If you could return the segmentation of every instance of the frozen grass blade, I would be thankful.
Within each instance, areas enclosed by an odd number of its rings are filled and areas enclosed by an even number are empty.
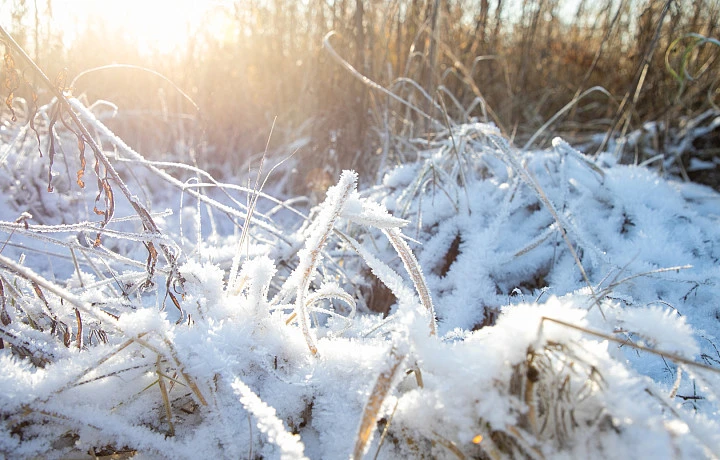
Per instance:
[[[587,286],[591,291],[594,297],[596,297],[591,282],[576,250],[569,238],[565,228],[564,219],[561,219],[559,213],[542,188],[533,177],[519,162],[515,155],[511,150],[504,139],[492,135],[488,137],[503,153],[512,168],[535,193],[551,214],[557,225],[557,227]]]
[[[429,323],[430,335],[436,335],[437,331],[436,321],[434,308],[432,300],[420,266],[409,247],[402,237],[401,232],[397,229],[383,229],[383,233],[387,236],[394,248],[400,256],[404,266],[411,278],[420,297],[420,301],[425,308],[428,316]]]
[[[465,173],[464,159],[461,155],[456,143],[452,128],[445,103],[441,93],[438,90],[437,94],[443,109],[442,113],[444,117],[449,136],[451,140],[452,151],[454,152],[460,174],[461,184],[460,184],[464,191],[466,199],[466,203],[469,213],[473,212],[470,207],[471,203],[468,192],[467,185],[467,179]]]
[[[207,402],[195,381],[190,374],[186,371],[179,358],[175,347],[168,337],[163,337],[163,340],[168,348],[173,360],[176,364],[179,371],[189,388],[190,388],[200,404],[204,406],[208,406]]]
[[[276,117],[273,122],[261,160],[258,169],[253,190],[249,198],[249,204],[247,214],[238,245],[236,254],[233,258],[227,286],[228,291],[233,292],[235,289],[237,275],[244,245],[249,233],[250,226],[257,204],[261,190],[267,178],[260,185],[260,180],[263,170],[263,166],[266,158],[269,145],[275,125]]]
[[[342,212],[345,203],[356,185],[357,173],[350,171],[343,171],[339,183],[328,190],[326,199],[321,205],[318,217],[309,230],[309,235],[306,241],[304,249],[299,252],[300,263],[289,279],[299,278],[296,292],[295,311],[308,347],[313,355],[317,355],[317,348],[310,332],[310,327],[306,301],[311,280],[321,256],[321,252],[328,238],[334,227],[335,222]]]
[[[414,111],[426,119],[434,122],[439,125],[440,123],[421,109],[378,84],[362,74],[336,52],[330,43],[330,38],[336,34],[335,30],[327,33],[323,39],[323,47],[328,51],[332,58],[356,78],[369,87],[379,91],[383,93]],[[428,101],[433,101],[426,92],[419,88]]]
[[[29,281],[39,288],[42,288],[56,295],[75,307],[97,320],[102,321],[110,318],[103,311],[88,305],[73,294],[65,289],[40,276],[28,268],[23,266],[4,256],[0,255],[0,266],[4,266],[8,270]],[[108,324],[117,329],[117,325]]]
[[[567,104],[537,130],[525,144],[522,150],[527,150],[531,147],[538,137],[542,135],[554,122],[578,104],[585,97],[595,92],[599,92],[605,95],[610,99],[612,99],[612,95],[604,88],[600,86],[596,86],[586,90],[572,100]]]
[[[403,278],[390,267],[378,259],[353,238],[347,235],[343,234],[341,236],[346,243],[359,255],[371,270],[374,275],[386,286],[399,301],[408,303],[414,302],[413,297],[412,290],[406,286]]]

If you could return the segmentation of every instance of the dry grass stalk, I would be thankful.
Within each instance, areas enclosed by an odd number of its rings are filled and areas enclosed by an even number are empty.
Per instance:
[[[263,167],[267,154],[269,144],[275,125],[275,119],[271,128],[267,143],[259,165],[253,190],[249,197],[249,204],[247,207],[247,214],[238,245],[236,254],[233,259],[227,285],[227,290],[233,292],[237,290],[236,286],[237,280],[236,280],[244,245],[249,233],[250,226],[264,182],[260,185],[260,179],[263,171]]]
[[[387,435],[389,431],[389,428],[392,422],[398,406],[399,402],[400,401],[396,401],[392,411],[389,416],[381,434],[375,454],[372,460],[377,460],[377,458],[383,445]]]
[[[454,442],[444,437],[437,432],[433,432],[434,437],[434,441],[441,445],[445,448],[457,458],[460,460],[465,460],[467,457],[458,447]]]
[[[362,459],[373,432],[376,428],[376,422],[385,400],[392,389],[395,379],[406,356],[400,352],[393,346],[388,354],[387,362],[384,369],[377,378],[364,409],[359,428],[352,456],[353,459],[358,460]]]
[[[173,422],[173,417],[172,410],[168,393],[167,387],[164,380],[164,375],[161,370],[161,356],[158,354],[156,364],[156,373],[158,378],[158,382],[162,397],[163,403],[165,408],[165,412],[166,420],[168,424],[168,436],[175,436],[175,430]]]
[[[720,375],[720,369],[693,361],[677,354],[658,350],[642,345],[628,342],[628,339],[621,339],[605,333],[578,326],[555,318],[543,317],[540,326],[541,331],[545,321],[552,322],[568,328],[576,330],[625,346],[629,346],[638,350],[643,351],[672,360],[673,361],[691,367],[706,370]]]
[[[189,388],[190,388],[200,404],[204,406],[208,405],[207,401],[204,397],[198,386],[194,380],[187,372],[181,362],[179,358],[176,350],[172,342],[167,338],[163,337],[164,342],[168,348],[173,359],[179,371]]]

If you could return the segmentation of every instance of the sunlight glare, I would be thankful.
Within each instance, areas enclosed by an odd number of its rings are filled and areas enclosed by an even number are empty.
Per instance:
[[[193,0],[65,0],[56,2],[53,8],[54,25],[62,29],[66,45],[72,42],[88,22],[95,20],[121,32],[132,42],[136,43],[141,53],[146,54],[158,53],[167,54],[185,46],[189,37],[199,29],[206,17],[206,13],[216,7],[231,5],[229,1],[220,1],[208,2]]]

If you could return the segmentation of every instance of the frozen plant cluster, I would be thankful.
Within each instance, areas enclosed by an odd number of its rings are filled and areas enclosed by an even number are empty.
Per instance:
[[[143,204],[168,211],[148,212],[161,231],[151,233],[118,194],[113,217],[99,224],[91,215],[96,191],[82,191],[70,184],[63,205],[80,207],[68,218],[44,214],[40,194],[16,195],[46,180],[31,137],[4,129],[2,230],[7,237],[0,256],[0,367],[0,453],[9,458],[126,454],[142,458],[597,458],[712,458],[720,455],[718,285],[720,195],[705,187],[669,181],[644,168],[619,165],[609,154],[590,159],[558,138],[548,151],[522,152],[487,125],[462,125],[431,140],[415,141],[420,161],[390,170],[379,187],[358,192],[356,173],[347,170],[299,227],[277,212],[299,215],[289,204],[255,191],[221,184],[202,171],[146,161],[114,135],[90,109],[73,100],[73,106],[124,176],[147,195]],[[57,155],[72,173],[78,167],[69,149]],[[183,196],[157,192],[161,183]],[[180,179],[169,173],[192,172],[192,179]],[[237,192],[248,193],[246,201],[231,196]]]

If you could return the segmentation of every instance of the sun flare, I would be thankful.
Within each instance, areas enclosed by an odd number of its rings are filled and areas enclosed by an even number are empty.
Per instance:
[[[54,24],[63,31],[63,38],[66,43],[72,42],[83,28],[95,20],[101,25],[120,32],[130,42],[134,42],[141,53],[148,54],[152,53],[167,54],[185,46],[189,38],[205,23],[212,20],[211,12],[229,6],[230,2],[215,1],[209,2],[190,0],[111,0],[104,1],[87,0],[67,0],[56,2],[53,7]]]

